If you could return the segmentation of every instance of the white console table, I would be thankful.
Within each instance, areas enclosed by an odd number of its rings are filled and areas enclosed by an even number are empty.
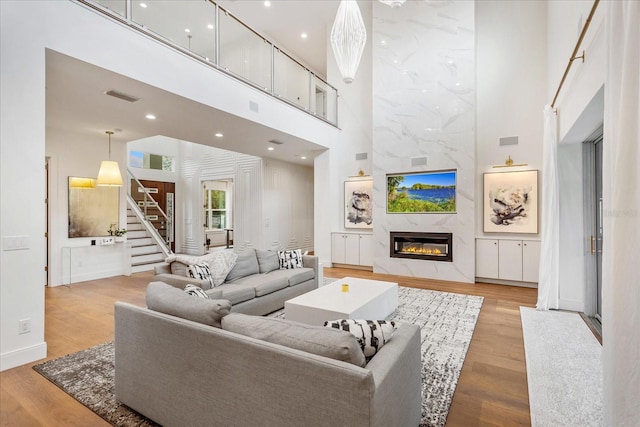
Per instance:
[[[131,276],[131,246],[128,242],[105,245],[62,247],[62,284],[67,285],[79,282],[122,275]]]

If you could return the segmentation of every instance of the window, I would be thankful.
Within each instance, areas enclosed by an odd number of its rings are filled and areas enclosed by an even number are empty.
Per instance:
[[[227,228],[231,228],[230,214],[231,208],[231,197],[232,183],[229,181],[209,181],[203,182],[204,194],[204,226],[206,231],[221,230]]]
[[[174,171],[174,157],[168,156],[160,155],[135,151],[131,151],[129,163],[131,167],[149,169],[168,171]]]

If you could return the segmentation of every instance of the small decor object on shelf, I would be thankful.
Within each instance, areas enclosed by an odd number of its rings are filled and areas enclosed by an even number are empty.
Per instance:
[[[123,228],[124,229],[118,229],[115,223],[111,223],[108,232],[110,236],[115,236],[116,243],[117,242],[121,242],[125,241],[125,235],[127,232],[127,230]]]

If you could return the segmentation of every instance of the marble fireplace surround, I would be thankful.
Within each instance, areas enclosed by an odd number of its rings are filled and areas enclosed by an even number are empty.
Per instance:
[[[449,2],[408,2],[390,14],[385,5],[373,2],[372,45],[373,49],[372,72],[373,93],[372,102],[372,161],[374,217],[374,252],[373,271],[377,273],[471,283],[475,282],[475,92],[475,2],[453,1]],[[426,172],[456,169],[456,213],[391,214],[386,211],[386,174]],[[454,258],[451,263],[390,257],[390,232],[396,230],[408,232],[432,232],[451,233]]]

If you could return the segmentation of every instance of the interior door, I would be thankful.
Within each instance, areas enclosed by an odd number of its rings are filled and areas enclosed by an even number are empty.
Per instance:
[[[594,167],[595,173],[595,192],[596,208],[595,217],[596,221],[595,226],[595,240],[594,244],[596,263],[596,309],[595,316],[598,321],[602,322],[602,258],[603,230],[603,193],[602,189],[603,185],[602,170],[602,156],[603,152],[602,147],[602,139],[600,138],[595,143],[595,148],[594,153],[595,163]]]

